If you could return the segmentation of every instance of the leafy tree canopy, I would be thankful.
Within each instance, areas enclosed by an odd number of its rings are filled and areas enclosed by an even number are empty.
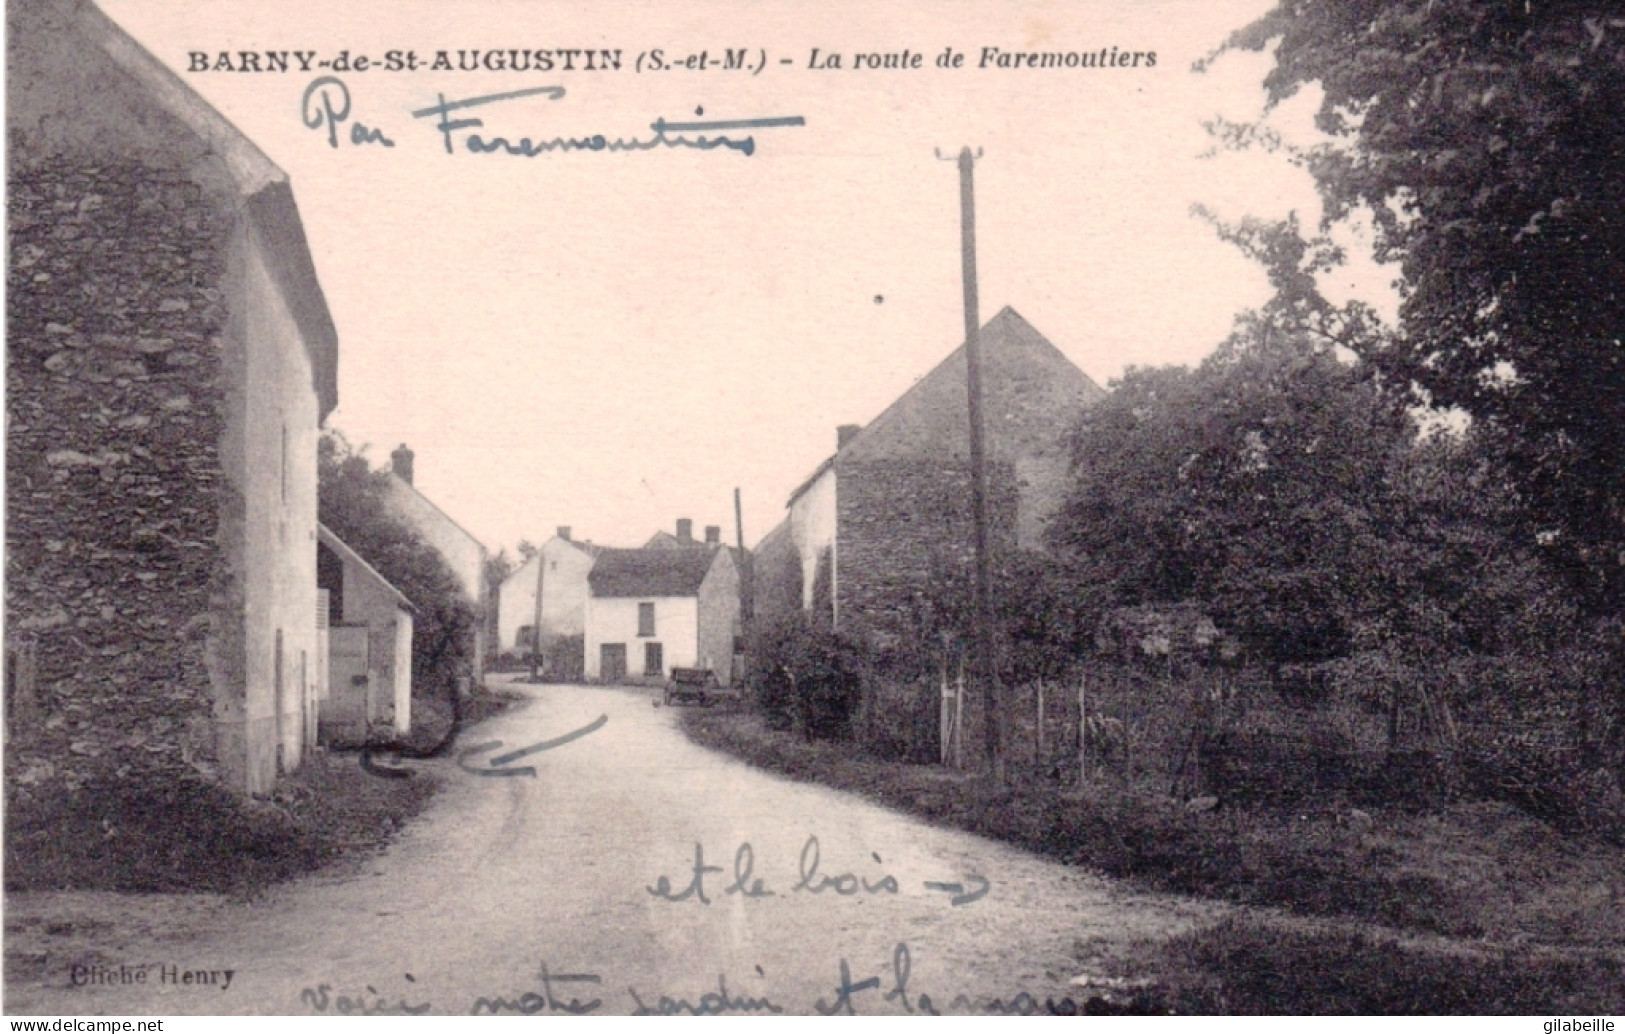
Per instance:
[[[478,615],[463,601],[458,580],[443,558],[408,525],[395,518],[386,504],[387,472],[373,470],[365,457],[336,430],[323,433],[318,449],[319,519],[413,603],[413,691],[449,690],[472,663],[473,628]]]
[[[1235,34],[1224,47],[1256,50],[1275,44],[1275,65],[1265,82],[1272,107],[1313,83],[1323,91],[1316,123],[1333,141],[1293,152],[1316,179],[1324,201],[1324,228],[1360,214],[1371,221],[1377,259],[1400,264],[1401,324],[1396,335],[1355,335],[1350,343],[1398,383],[1415,384],[1435,404],[1467,411],[1510,471],[1530,520],[1525,535],[1540,534],[1594,611],[1617,613],[1625,596],[1625,116],[1625,11],[1613,0],[1284,0],[1275,10]],[[1230,139],[1255,142],[1268,134],[1242,129]]]
[[[1413,440],[1413,429],[1405,411],[1361,366],[1347,364],[1299,335],[1270,334],[1253,318],[1196,370],[1131,368],[1109,397],[1087,410],[1074,437],[1074,485],[1051,537],[1081,577],[1120,606],[1199,600],[1258,657],[1278,661],[1319,661],[1350,649],[1369,608],[1390,593],[1382,563],[1391,493],[1388,475]]]

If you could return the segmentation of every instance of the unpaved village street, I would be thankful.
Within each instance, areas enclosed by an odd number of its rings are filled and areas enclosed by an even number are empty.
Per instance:
[[[1163,935],[1216,915],[1220,906],[1148,895],[978,837],[935,829],[844,794],[786,781],[691,745],[648,691],[572,686],[515,686],[531,700],[463,734],[462,750],[499,740],[501,747],[430,763],[446,780],[442,791],[386,852],[350,870],[289,883],[248,904],[205,896],[17,894],[9,898],[5,1010],[11,1014],[278,1014],[412,1008],[436,1013],[564,1011],[572,1006],[602,1013],[672,1010],[744,1011],[901,1013],[912,1010],[982,1011],[991,999],[1087,997],[1067,982],[1080,973],[1075,943]],[[571,741],[500,765],[535,770],[534,777],[476,775],[500,757],[590,726],[604,716],[602,725]],[[145,983],[71,986],[76,960],[112,980],[142,970]],[[214,983],[184,984],[184,974],[212,971]],[[32,965],[17,965],[18,949],[34,949]],[[697,849],[706,867],[693,893]]]

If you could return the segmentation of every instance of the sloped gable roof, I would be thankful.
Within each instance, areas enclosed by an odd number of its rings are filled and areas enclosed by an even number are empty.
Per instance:
[[[605,549],[598,556],[588,576],[591,595],[601,598],[695,596],[721,550],[713,548],[699,549],[657,548],[638,549]]]
[[[590,542],[571,539],[566,540],[555,537],[545,542],[540,550],[514,568],[499,586],[499,591],[505,590],[510,584],[524,584],[534,587],[537,575],[534,569],[544,555],[545,548],[555,540],[561,541],[589,558],[595,558],[607,548]]]
[[[827,472],[835,465],[836,455],[832,454],[821,463],[797,488],[793,490],[787,501],[786,506],[793,505],[796,500],[807,491]]]
[[[710,548],[717,544],[694,538],[684,540],[669,532],[663,530],[655,532],[644,544],[642,548],[649,549],[675,549]]]
[[[1013,309],[1007,306],[982,328],[979,337],[982,365],[984,423],[990,453],[995,456],[1022,447],[1035,432],[1047,439],[1064,430],[1083,408],[1105,397],[1106,393]],[[966,395],[966,351],[963,343],[839,450],[840,462],[907,455],[968,459],[969,423]]]
[[[324,524],[318,523],[319,542],[334,552],[345,564],[353,564],[364,574],[389,593],[401,608],[410,611],[415,610],[410,600],[386,579],[362,557],[344,542]]]
[[[1044,439],[1041,447],[1048,452],[1079,410],[1105,397],[1106,393],[1012,308],[1007,305],[982,327],[979,336],[984,397],[984,419],[990,452],[995,455],[1032,446],[1035,437]],[[791,505],[839,461],[917,456],[943,460],[968,460],[969,438],[965,348],[963,343],[825,461],[793,491],[786,505]]]
[[[412,483],[402,478],[392,470],[386,470],[386,475],[392,491],[400,496],[414,496],[428,507],[429,511],[436,515],[471,543],[484,550],[484,544],[433,500],[425,494]]]

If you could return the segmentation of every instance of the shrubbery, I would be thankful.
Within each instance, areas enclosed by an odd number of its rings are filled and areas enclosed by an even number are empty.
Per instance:
[[[846,738],[863,689],[858,651],[849,639],[797,612],[760,624],[749,638],[747,684],[757,708],[773,728],[796,730],[809,738]]]
[[[465,601],[456,576],[436,550],[390,512],[385,499],[387,471],[378,471],[337,432],[328,432],[321,437],[318,458],[320,520],[409,599],[413,605],[412,680],[414,696],[455,694],[458,679],[474,668],[474,631],[480,616]]]

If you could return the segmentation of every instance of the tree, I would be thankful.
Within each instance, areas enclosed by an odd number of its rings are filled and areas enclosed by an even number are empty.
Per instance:
[[[1074,481],[1051,541],[1089,589],[1121,606],[1198,601],[1258,659],[1278,663],[1321,661],[1347,652],[1374,612],[1389,608],[1404,570],[1384,565],[1392,504],[1389,474],[1415,434],[1403,407],[1373,378],[1367,366],[1339,361],[1331,348],[1308,341],[1303,334],[1272,333],[1255,317],[1248,317],[1233,337],[1196,369],[1130,369],[1109,397],[1086,411],[1074,436]]]
[[[1537,536],[1594,613],[1618,614],[1625,595],[1625,117],[1625,19],[1614,0],[1504,0],[1290,0],[1236,34],[1221,48],[1258,49],[1276,43],[1274,68],[1265,81],[1271,107],[1313,83],[1323,91],[1316,124],[1333,142],[1293,152],[1316,179],[1324,202],[1324,229],[1361,213],[1372,222],[1376,258],[1400,264],[1400,332],[1361,340],[1365,356],[1397,382],[1415,384],[1433,404],[1466,410],[1513,477],[1526,516],[1524,535]],[[1242,132],[1234,138],[1257,140],[1266,134]]]
[[[503,547],[495,554],[487,556],[483,572],[484,585],[486,590],[485,597],[490,602],[484,616],[488,659],[494,658],[500,649],[499,622],[500,587],[512,574],[516,566]]]
[[[386,504],[387,472],[372,470],[367,460],[339,432],[330,431],[323,434],[318,449],[319,509],[320,521],[373,566],[387,580],[406,596],[413,606],[413,649],[412,670],[414,694],[427,695],[435,690],[454,695],[457,678],[471,667],[472,632],[479,615],[463,600],[457,578],[441,556],[414,531],[391,514]]]

